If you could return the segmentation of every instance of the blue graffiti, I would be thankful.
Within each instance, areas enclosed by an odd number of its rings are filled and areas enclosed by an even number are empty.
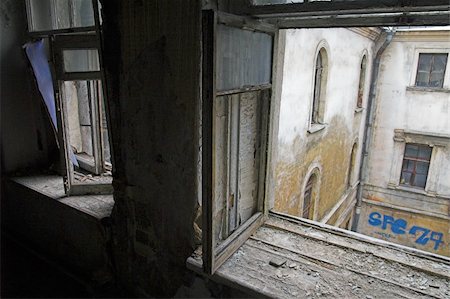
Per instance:
[[[369,216],[368,223],[373,226],[380,226],[384,230],[390,228],[391,232],[395,234],[402,235],[407,233],[415,236],[416,240],[415,243],[422,245],[426,245],[430,241],[434,242],[434,250],[437,250],[443,241],[443,233],[439,232],[432,231],[429,229],[418,226],[412,226],[408,231],[408,224],[406,220],[402,219],[395,219],[394,217],[387,215],[383,215],[377,212],[372,212]],[[387,237],[392,235],[383,233],[378,233],[381,235]]]

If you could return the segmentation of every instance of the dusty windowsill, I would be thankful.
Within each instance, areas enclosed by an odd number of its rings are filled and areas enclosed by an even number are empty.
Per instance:
[[[61,176],[53,175],[36,175],[38,176],[16,177],[9,179],[13,182],[25,188],[29,189],[50,199],[52,199],[59,203],[70,207],[83,213],[94,217],[98,219],[102,219],[110,216],[114,205],[113,195],[87,195],[67,196],[65,193],[63,179]]]
[[[307,220],[288,218],[271,214],[269,218],[212,276],[207,277],[230,287],[238,289],[256,297],[287,298],[319,297],[324,296],[338,298],[363,297],[367,295],[377,298],[395,297],[401,295],[410,298],[417,298],[422,296],[445,297],[450,293],[450,288],[447,283],[450,278],[450,259],[426,252],[380,240],[367,236]],[[187,267],[203,276],[201,253],[197,253],[187,260]],[[285,261],[281,267],[274,267],[268,263],[276,259]]]

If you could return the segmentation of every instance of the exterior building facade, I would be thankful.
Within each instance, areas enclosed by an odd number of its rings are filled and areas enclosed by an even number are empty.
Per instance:
[[[359,169],[367,103],[376,40],[380,36],[381,30],[374,28],[328,28],[326,29],[301,29],[281,31],[280,43],[284,50],[282,59],[277,62],[282,65],[278,137],[275,158],[273,163],[275,178],[274,210],[296,216],[302,217],[350,229],[356,200],[356,193],[359,182]]]
[[[376,93],[373,129],[369,142],[368,159],[362,195],[361,210],[357,231],[368,235],[450,257],[449,237],[450,223],[450,69],[449,65],[450,39],[450,32],[448,28],[436,28],[434,29],[401,29],[397,31],[392,41],[383,54]]]

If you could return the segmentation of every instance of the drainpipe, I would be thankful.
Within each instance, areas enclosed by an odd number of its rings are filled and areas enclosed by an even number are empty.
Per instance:
[[[391,42],[395,33],[395,29],[384,30],[387,34],[383,43],[376,53],[373,63],[371,81],[369,94],[367,107],[366,120],[364,131],[362,147],[361,160],[359,171],[359,183],[357,191],[357,202],[355,216],[352,225],[352,230],[356,231],[360,216],[362,200],[362,191],[366,181],[368,172],[367,167],[369,149],[372,135],[372,128],[375,118],[376,100],[376,93],[381,57],[387,47]]]

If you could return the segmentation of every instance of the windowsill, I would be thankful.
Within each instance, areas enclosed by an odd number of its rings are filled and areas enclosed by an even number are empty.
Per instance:
[[[360,113],[365,109],[362,107],[358,107],[356,108],[355,108],[354,112],[356,113]]]
[[[447,259],[431,253],[407,247],[313,221],[284,215],[270,214],[268,220],[212,275],[208,275],[203,272],[201,250],[197,250],[186,262],[188,268],[200,275],[224,285],[244,292],[254,297],[275,298],[302,298],[315,294],[318,298],[323,294],[318,286],[324,286],[332,280],[334,288],[325,288],[327,297],[355,297],[359,294],[378,294],[382,297],[405,292],[415,296],[415,291],[405,286],[406,282],[405,277],[398,274],[398,261],[406,267],[405,271],[417,271],[431,282],[434,276],[445,274],[447,269],[443,267],[438,267],[439,263],[448,263]],[[424,295],[435,296],[438,289],[426,287]],[[365,263],[369,255],[379,263]],[[386,289],[385,281],[392,281],[396,283]],[[272,266],[270,261],[278,261],[281,266]],[[414,268],[407,265],[418,265]]]
[[[410,187],[403,185],[398,185],[388,184],[388,189],[399,190],[408,192],[413,193],[424,195],[432,197],[436,197],[436,193],[427,191],[423,189],[420,188]]]
[[[108,195],[84,195],[68,196],[65,194],[63,178],[61,176],[53,175],[36,175],[38,176],[16,177],[9,179],[24,188],[31,190],[47,198],[55,200],[59,204],[67,206],[98,219],[102,219],[110,216],[113,208],[114,202],[112,193]]]
[[[411,86],[407,86],[406,89],[407,91],[411,91],[428,92],[437,92],[446,93],[450,93],[450,89],[446,88],[441,88],[423,87]]]
[[[307,132],[311,134],[318,132],[322,130],[326,127],[326,124],[322,124],[314,123],[316,124],[311,124],[310,127]]]

